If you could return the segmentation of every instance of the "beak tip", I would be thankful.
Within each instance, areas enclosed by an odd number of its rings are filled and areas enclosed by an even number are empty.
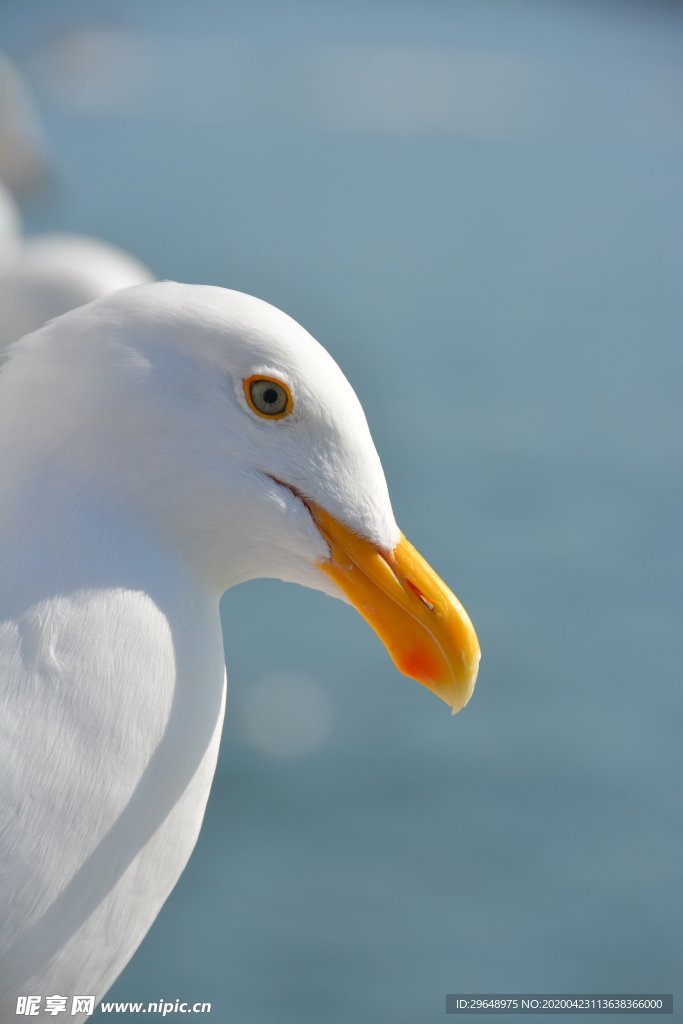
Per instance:
[[[454,703],[451,708],[451,716],[455,716],[460,711],[468,704],[473,694],[478,675],[481,657],[481,652],[479,648],[471,659],[466,659],[464,655],[462,656],[465,667],[468,673],[468,678],[464,690],[464,700]]]

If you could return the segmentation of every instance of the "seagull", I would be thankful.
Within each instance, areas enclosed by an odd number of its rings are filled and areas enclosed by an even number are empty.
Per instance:
[[[25,78],[6,54],[0,52],[0,178],[17,194],[29,193],[38,189],[44,184],[50,175],[43,128],[32,93]]]
[[[7,266],[10,266],[18,251],[21,228],[21,220],[18,208],[10,192],[0,181],[0,275]]]
[[[23,237],[19,210],[10,191],[24,193],[32,191],[47,178],[47,162],[40,123],[31,94],[20,72],[6,56],[0,53],[0,349],[42,326],[48,320],[113,291],[153,280],[153,275],[145,265],[121,249],[98,239],[79,234],[59,233]]]
[[[0,349],[42,326],[48,320],[113,291],[152,281],[153,277],[146,265],[124,251],[96,238],[70,233],[43,234],[25,237],[21,236],[19,215],[9,195],[0,185]]]
[[[423,684],[456,712],[468,702],[475,683],[481,652],[466,610],[396,526],[384,474],[361,405],[338,365],[317,341],[285,313],[250,295],[215,287],[162,282],[123,289],[71,311],[13,345],[0,374],[0,674],[3,707],[0,749],[0,1020],[14,1019],[18,998],[26,993],[103,996],[135,952],[184,869],[196,842],[214,774],[226,701],[226,679],[218,599],[226,589],[253,578],[270,577],[308,586],[353,605],[379,636],[399,670]],[[68,1019],[83,1022],[87,1010]]]

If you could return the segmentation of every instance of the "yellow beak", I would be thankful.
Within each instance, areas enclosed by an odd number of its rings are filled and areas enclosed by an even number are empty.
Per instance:
[[[480,660],[479,643],[470,619],[460,602],[403,535],[392,552],[386,553],[358,536],[323,509],[307,501],[311,514],[330,547],[331,560],[319,563],[319,568],[330,577],[379,636],[400,671],[422,683],[451,707],[454,714],[466,705],[473,692]]]

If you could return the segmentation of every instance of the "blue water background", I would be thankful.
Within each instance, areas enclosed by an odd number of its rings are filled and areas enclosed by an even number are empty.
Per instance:
[[[353,611],[312,592],[265,581],[238,588],[222,601],[231,698],[218,772],[196,854],[138,953],[112,990],[112,998],[211,1000],[214,1020],[264,1024],[442,1021],[445,992],[683,992],[681,773],[683,718],[681,543],[683,167],[683,7],[661,2],[266,2],[64,0],[59,4],[4,0],[0,13],[0,46],[14,55],[36,89],[58,180],[52,196],[25,207],[28,230],[80,230],[120,244],[147,262],[160,277],[222,284],[260,295],[293,314],[332,351],[359,393],[383,460],[400,526],[459,594],[477,626],[484,652],[479,683],[470,707],[455,719],[428,693],[397,674],[376,638]],[[329,700],[333,725],[327,743],[305,757],[271,758],[248,743],[243,724],[251,687],[281,668],[313,676]],[[86,28],[114,41],[91,66],[49,58],[54,42]]]

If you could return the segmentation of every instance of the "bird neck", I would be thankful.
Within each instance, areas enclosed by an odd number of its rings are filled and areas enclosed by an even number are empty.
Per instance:
[[[42,860],[38,874],[47,881],[29,924],[0,967],[6,976],[28,985],[28,974],[44,966],[81,931],[86,920],[109,901],[121,900],[114,918],[123,920],[130,901],[122,887],[129,868],[140,860],[192,785],[194,798],[176,821],[168,843],[180,851],[159,884],[170,888],[194,844],[215,764],[224,706],[224,663],[217,601],[190,572],[134,523],[121,518],[91,492],[65,488],[56,473],[38,491],[25,473],[20,486],[0,495],[0,620],[5,620],[17,659],[5,677],[9,708],[19,707],[32,726],[17,758],[28,792],[53,795],[51,829],[39,830],[33,844]]]

